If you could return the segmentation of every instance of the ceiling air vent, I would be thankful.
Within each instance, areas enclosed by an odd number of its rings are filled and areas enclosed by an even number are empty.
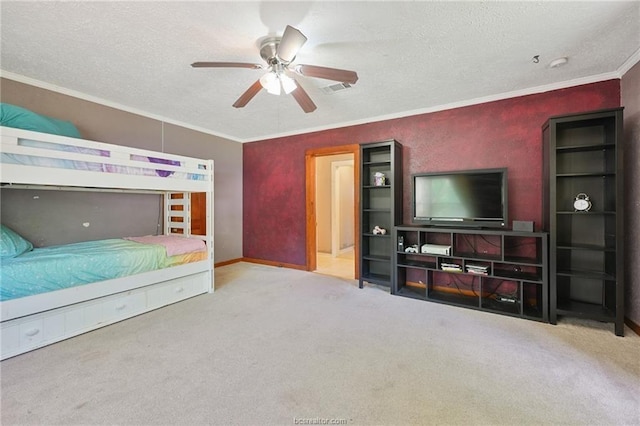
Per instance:
[[[343,82],[335,84],[320,88],[325,93],[329,94],[347,89],[352,87],[352,85],[348,83],[344,83]]]

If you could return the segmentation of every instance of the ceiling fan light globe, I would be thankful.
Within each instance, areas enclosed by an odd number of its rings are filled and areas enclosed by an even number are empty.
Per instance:
[[[262,87],[266,89],[268,93],[276,95],[280,95],[281,90],[280,85],[280,81],[275,73],[269,72],[260,78],[260,82]]]
[[[282,84],[282,87],[285,93],[285,94],[289,94],[298,87],[294,79],[284,74],[280,74],[280,80]]]

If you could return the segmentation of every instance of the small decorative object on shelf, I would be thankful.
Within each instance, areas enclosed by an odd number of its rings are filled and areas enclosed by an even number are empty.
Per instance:
[[[372,232],[374,235],[385,235],[387,231],[385,231],[387,230],[376,225],[373,229]]]
[[[592,205],[588,195],[584,193],[580,193],[575,197],[574,204],[574,208],[576,212],[581,211],[588,211],[591,209]]]
[[[380,172],[376,172],[374,175],[374,185],[377,186],[384,186],[386,183],[386,178],[384,173]]]

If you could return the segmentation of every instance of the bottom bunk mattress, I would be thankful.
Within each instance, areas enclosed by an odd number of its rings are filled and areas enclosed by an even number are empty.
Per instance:
[[[0,272],[0,301],[4,301],[62,289],[90,283],[128,276],[150,271],[207,259],[208,253],[203,241],[190,238],[166,236],[150,236],[127,239],[109,239],[33,249],[13,258],[2,258]]]

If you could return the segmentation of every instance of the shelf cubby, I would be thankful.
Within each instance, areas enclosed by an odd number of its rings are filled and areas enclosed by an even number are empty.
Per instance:
[[[537,283],[523,282],[522,286],[523,294],[522,308],[523,310],[522,315],[530,318],[539,320],[544,318],[544,314],[547,310],[546,305],[542,305],[546,302],[543,292],[543,287]]]
[[[493,275],[497,277],[531,281],[542,282],[544,278],[544,271],[542,266],[534,266],[522,263],[523,264],[511,263],[499,263],[495,262],[493,268]]]
[[[483,281],[481,301],[481,307],[486,310],[495,311],[502,313],[514,315],[521,315],[522,311],[521,298],[522,291],[521,290],[522,283],[518,281],[498,279],[496,278],[489,278]]]

